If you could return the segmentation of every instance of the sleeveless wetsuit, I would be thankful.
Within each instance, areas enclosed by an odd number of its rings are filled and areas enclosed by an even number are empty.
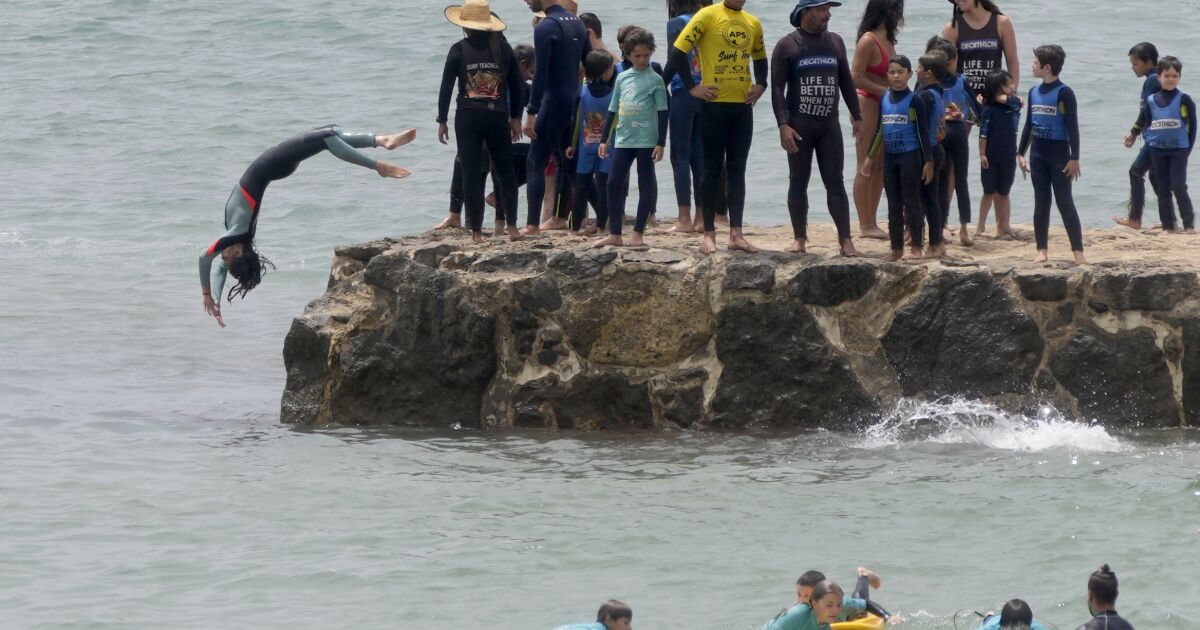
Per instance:
[[[874,34],[870,34],[872,39],[880,51],[881,59],[880,64],[869,66],[865,69],[866,73],[878,76],[886,79],[888,67],[890,62],[889,56],[885,49]],[[862,89],[856,89],[857,95],[879,102],[881,101],[881,97]]]
[[[301,162],[327,149],[342,160],[368,168],[375,169],[378,162],[354,149],[375,147],[375,135],[348,132],[334,125],[312,129],[293,137],[267,150],[251,163],[230,195],[225,208],[225,234],[210,245],[199,260],[199,271],[202,288],[210,291],[218,302],[226,277],[226,267],[219,254],[229,246],[239,243],[250,245],[255,238],[257,221],[264,193],[270,182],[286,178],[295,172]]]
[[[1001,68],[1003,52],[999,32],[999,13],[992,13],[987,23],[980,29],[973,28],[961,13],[957,15],[956,23],[958,31],[957,45],[958,57],[958,70],[975,92],[982,92],[985,88],[986,78],[989,72]]]
[[[580,230],[586,217],[589,197],[593,198],[596,213],[598,230],[607,227],[608,211],[608,197],[607,184],[612,158],[601,160],[598,154],[599,146],[605,139],[607,130],[604,126],[613,93],[611,88],[606,82],[596,81],[580,88],[580,99],[575,118],[574,146],[576,167],[570,228],[574,230]]]
[[[1158,193],[1156,178],[1152,171],[1152,161],[1148,145],[1143,144],[1129,170],[1131,189],[1129,209],[1129,218],[1140,222],[1145,204],[1145,182],[1146,176],[1149,172],[1152,188]],[[1161,87],[1156,70],[1152,70],[1146,77],[1142,89],[1139,101],[1139,113],[1147,97],[1159,92]],[[1134,130],[1141,129],[1135,121]]]
[[[943,210],[943,226],[948,220],[951,196],[956,196],[961,224],[965,225],[971,222],[972,215],[968,174],[970,158],[970,121],[979,119],[979,107],[975,93],[962,75],[949,75],[941,84],[945,101],[945,137],[941,143],[944,148],[947,166],[940,172],[944,175],[939,184],[941,194],[940,203]],[[955,185],[952,190],[949,185],[949,176],[952,171],[955,175]]]
[[[1178,202],[1184,229],[1191,229],[1195,227],[1193,204],[1189,196],[1186,177],[1188,160],[1197,135],[1196,105],[1191,97],[1177,90],[1168,91],[1164,90],[1146,98],[1137,124],[1133,130],[1135,134],[1142,128],[1145,144],[1149,147],[1156,183],[1161,221],[1165,229],[1175,229],[1174,200]]]
[[[1019,152],[1022,156],[1031,147],[1029,165],[1035,200],[1034,215],[1035,239],[1039,250],[1047,249],[1051,199],[1056,201],[1071,243],[1072,251],[1083,251],[1082,229],[1072,193],[1072,182],[1063,171],[1069,161],[1079,159],[1079,133],[1077,100],[1072,90],[1060,81],[1033,87],[1029,93],[1027,116]]]
[[[925,219],[921,197],[923,168],[925,163],[934,161],[933,149],[930,143],[929,122],[931,118],[927,100],[906,89],[901,92],[887,91],[881,103],[878,130],[869,155],[875,155],[882,146],[884,153],[884,174],[888,205],[888,219],[890,243],[893,250],[902,250],[904,245],[904,226],[909,226],[913,247],[921,247]]]
[[[809,204],[807,194],[814,152],[827,196],[827,206],[837,228],[840,243],[850,238],[849,203],[843,178],[844,158],[843,138],[838,115],[840,101],[844,99],[853,119],[858,122],[862,117],[853,86],[853,78],[844,42],[839,35],[827,32],[815,34],[798,29],[779,40],[773,51],[771,93],[773,109],[778,126],[789,125],[800,137],[796,142],[799,152],[788,155],[790,175],[788,205],[795,239],[806,239]]]

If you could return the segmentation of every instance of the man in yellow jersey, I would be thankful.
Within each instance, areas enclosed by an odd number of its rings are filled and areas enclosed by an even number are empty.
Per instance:
[[[753,253],[759,251],[745,240],[742,233],[742,222],[746,193],[745,174],[753,133],[753,106],[767,89],[768,65],[762,28],[758,18],[742,10],[747,0],[725,0],[697,11],[674,43],[670,53],[670,63],[676,68],[689,68],[687,54],[696,48],[701,61],[702,85],[696,85],[689,72],[678,73],[686,90],[704,102],[698,117],[704,158],[702,191],[705,229],[701,252],[707,254],[716,252],[715,208],[727,206],[730,226],[729,248]],[[721,178],[726,173],[725,200],[721,199]]]

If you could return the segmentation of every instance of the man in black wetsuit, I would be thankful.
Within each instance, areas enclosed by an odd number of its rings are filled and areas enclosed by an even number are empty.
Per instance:
[[[795,240],[787,251],[798,253],[806,251],[809,202],[807,195],[814,151],[827,195],[827,205],[838,231],[839,249],[844,256],[859,256],[852,242],[849,221],[849,202],[843,179],[844,152],[842,131],[838,120],[840,93],[850,113],[854,136],[858,137],[862,118],[844,42],[839,35],[828,32],[831,8],[842,4],[831,0],[801,0],[792,11],[791,22],[797,29],[778,41],[772,56],[772,104],[779,128],[782,148],[788,153],[790,176],[788,204]]]
[[[1076,630],[1134,630],[1134,626],[1122,618],[1115,609],[1115,605],[1118,595],[1118,583],[1117,576],[1113,573],[1109,565],[1105,564],[1091,574],[1088,583],[1088,594],[1087,601],[1089,612],[1094,616],[1090,621],[1079,626]]]
[[[536,66],[524,131],[531,140],[527,169],[528,178],[527,187],[528,215],[524,234],[536,234],[539,230],[539,220],[545,193],[545,180],[542,176],[552,154],[562,154],[570,135],[576,100],[580,89],[579,69],[591,49],[587,28],[580,19],[560,5],[561,0],[525,0],[532,12],[544,11],[546,16],[537,26],[534,31]]]

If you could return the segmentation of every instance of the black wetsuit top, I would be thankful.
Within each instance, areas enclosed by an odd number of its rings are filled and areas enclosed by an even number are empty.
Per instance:
[[[1134,626],[1119,616],[1115,610],[1109,610],[1097,614],[1093,619],[1086,623],[1079,626],[1076,630],[1134,630]]]
[[[530,114],[538,114],[543,104],[543,100],[548,98],[569,109],[577,96],[580,87],[579,68],[591,50],[591,46],[586,27],[578,18],[559,5],[554,5],[545,11],[547,16],[536,28],[534,35],[537,62],[528,109]]]
[[[843,98],[852,117],[856,121],[862,118],[844,42],[839,35],[827,32],[815,34],[798,29],[778,41],[772,55],[772,71],[771,92],[773,109],[778,125],[786,125],[793,115],[836,121],[840,102]]]
[[[973,29],[961,14],[957,18],[958,39],[957,43],[958,61],[958,70],[975,92],[984,92],[987,74],[992,71],[1001,68],[1003,52],[998,25],[999,14],[994,12],[982,29]]]
[[[523,80],[512,49],[508,42],[502,39],[498,46],[500,58],[496,59],[490,41],[491,34],[474,34],[455,43],[448,53],[444,69],[439,97],[438,122],[443,123],[447,121],[452,91],[456,80],[458,87],[457,110],[507,111],[514,120],[520,118],[524,99]]]
[[[301,162],[329,148],[325,139],[336,135],[332,125],[311,130],[293,137],[269,149],[252,162],[238,182],[244,190],[254,201],[254,207],[260,204],[267,185],[271,182],[286,178],[295,172]]]

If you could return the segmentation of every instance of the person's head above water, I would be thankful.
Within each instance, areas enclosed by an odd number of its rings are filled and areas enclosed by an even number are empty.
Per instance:
[[[818,623],[830,624],[838,621],[842,610],[844,598],[844,591],[835,583],[827,579],[819,582],[814,586],[809,604]]]
[[[999,622],[999,628],[1002,630],[1029,630],[1033,622],[1033,614],[1029,605],[1024,601],[1020,599],[1013,599],[1008,601],[1002,609]]]
[[[799,578],[796,586],[797,598],[800,603],[810,603],[813,590],[816,585],[827,578],[821,571],[811,570],[802,574]]]
[[[1117,577],[1106,563],[1090,575],[1088,583],[1088,603],[1089,611],[1093,614],[1114,608],[1119,594]]]
[[[229,289],[227,301],[231,302],[236,297],[244,298],[250,291],[260,284],[263,276],[268,268],[274,270],[275,266],[271,261],[257,251],[252,243],[237,243],[222,250],[221,255],[229,274],[239,282]],[[218,302],[221,296],[217,296]]]
[[[597,623],[603,625],[608,630],[630,630],[633,614],[630,606],[618,600],[610,599],[600,606],[597,615]]]

